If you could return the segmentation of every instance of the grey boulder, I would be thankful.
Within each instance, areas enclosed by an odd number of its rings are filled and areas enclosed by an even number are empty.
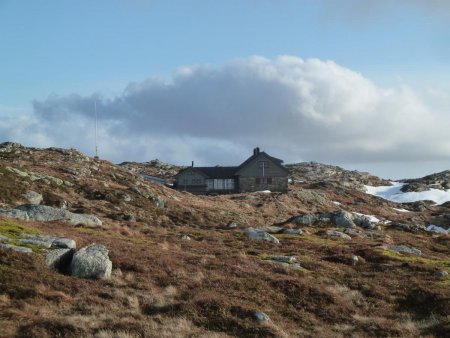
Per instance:
[[[355,223],[354,222],[354,217],[352,213],[345,211],[340,211],[336,213],[334,217],[334,221],[335,225],[339,227],[352,228],[356,227]]]
[[[81,249],[73,255],[72,261],[70,266],[71,274],[81,278],[95,278],[108,279],[111,275],[112,267],[112,263],[108,256],[109,252],[106,247],[100,244],[94,243]]]
[[[277,244],[279,244],[279,240],[277,238],[270,234],[264,231],[258,230],[252,227],[249,227],[245,229],[245,231],[246,235],[250,238],[256,240],[262,240],[270,242]]]
[[[72,249],[55,249],[47,252],[45,259],[45,262],[47,266],[63,271],[67,270],[70,265],[72,258],[74,254],[74,250]]]
[[[45,222],[56,221],[61,221],[73,225],[82,225],[96,227],[102,225],[102,222],[97,217],[93,215],[83,214],[78,214],[70,212],[64,209],[56,208],[48,206],[41,205],[25,204],[11,210],[16,210],[19,212],[19,216],[23,216],[25,212],[26,218],[22,218],[20,219],[28,219]],[[15,216],[11,215],[10,217],[20,218]]]
[[[24,194],[23,193],[23,197],[29,202],[27,203],[39,205],[42,201],[43,200],[43,196],[40,194],[34,191],[29,191]]]

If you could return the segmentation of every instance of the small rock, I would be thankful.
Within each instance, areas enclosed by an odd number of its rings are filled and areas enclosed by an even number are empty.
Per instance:
[[[255,312],[254,315],[255,319],[259,322],[266,322],[270,320],[270,317],[266,314],[264,312],[258,311],[259,312]]]
[[[164,198],[163,198],[160,196],[154,196],[153,199],[154,202],[156,207],[161,209],[165,208],[165,202]]]
[[[32,249],[24,247],[14,245],[4,244],[0,244],[0,249],[8,249],[23,253],[32,253]]]
[[[83,278],[103,278],[108,279],[111,275],[112,267],[112,263],[108,256],[108,251],[105,246],[95,243],[81,249],[73,255],[72,261],[70,267],[72,275]]]
[[[439,271],[435,271],[435,273],[433,274],[443,277],[448,276],[449,273],[447,271],[443,270]]]
[[[272,255],[271,260],[281,262],[288,263],[292,263],[296,262],[296,258],[292,256],[273,256]]]
[[[181,240],[190,241],[191,239],[191,237],[185,234],[183,235],[181,235],[180,238]]]
[[[352,265],[356,265],[357,264],[359,260],[358,256],[354,255],[353,254],[350,258],[351,262]]]
[[[229,228],[237,228],[238,226],[235,222],[231,221],[227,224],[228,229]]]
[[[271,234],[276,234],[281,232],[285,229],[284,228],[277,226],[262,226],[260,227],[256,227],[255,229],[256,231],[265,232]]]
[[[328,237],[336,239],[340,239],[351,240],[351,237],[348,235],[336,230],[332,229],[328,230],[327,229],[326,233]]]
[[[390,245],[386,248],[389,250],[397,252],[402,253],[412,254],[417,256],[421,256],[421,250],[417,249],[413,247],[409,247],[405,245]]]
[[[60,248],[75,249],[76,247],[76,243],[73,239],[63,238],[56,238],[52,243],[51,247],[56,248]]]
[[[29,203],[30,204],[34,204],[38,205],[42,202],[43,198],[44,197],[40,194],[34,191],[28,191],[28,192],[22,195]]]

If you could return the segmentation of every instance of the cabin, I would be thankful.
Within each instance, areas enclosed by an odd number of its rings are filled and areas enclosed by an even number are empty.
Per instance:
[[[186,191],[195,194],[221,194],[251,192],[267,190],[274,192],[287,192],[288,188],[288,170],[282,165],[283,161],[271,156],[257,148],[255,148],[252,155],[239,166],[228,166],[224,167],[220,166],[210,167],[194,167],[194,164],[180,171],[175,177],[174,188],[180,191]]]

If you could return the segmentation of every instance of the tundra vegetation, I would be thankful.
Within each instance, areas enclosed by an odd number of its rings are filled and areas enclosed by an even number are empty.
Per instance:
[[[194,196],[146,181],[138,173],[171,177],[176,173],[175,167],[157,161],[116,165],[104,160],[94,160],[72,149],[37,149],[9,143],[0,145],[0,245],[31,247],[32,253],[19,252],[8,248],[0,248],[0,337],[370,337],[445,337],[450,331],[450,239],[447,233],[435,233],[424,230],[429,223],[448,229],[449,204],[435,205],[425,202],[419,210],[416,205],[391,202],[365,193],[363,185],[385,185],[385,181],[369,175],[318,164],[298,164],[289,166],[292,181],[286,194],[258,193],[212,196]],[[50,249],[21,242],[26,234],[73,239],[79,249],[96,242],[107,248],[112,265],[111,275],[106,278],[80,278],[48,266],[45,259]],[[79,214],[95,215],[101,222],[91,224],[73,224],[64,219],[49,221],[13,218],[11,211],[23,204],[29,204],[30,190],[43,196],[40,204]],[[363,215],[375,215],[375,219]]]

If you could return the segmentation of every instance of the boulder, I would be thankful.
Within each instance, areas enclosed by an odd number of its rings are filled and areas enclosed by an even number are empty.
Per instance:
[[[63,209],[40,205],[26,204],[18,207],[16,209],[0,210],[0,215],[28,220],[33,220],[45,222],[54,221],[61,221],[73,225],[82,225],[95,227],[103,225],[102,223],[96,216],[85,214],[76,214]]]
[[[34,191],[29,191],[22,195],[27,200],[29,204],[34,204],[38,205],[42,202],[43,198],[44,197],[40,194]]]
[[[421,250],[418,249],[413,247],[409,247],[405,245],[389,245],[387,248],[388,250],[397,252],[402,253],[413,254],[411,255],[421,256]]]
[[[29,220],[29,216],[28,216],[27,212],[21,210],[13,209],[0,209],[0,216],[4,217],[20,219],[21,220]]]
[[[340,211],[336,213],[334,217],[334,221],[335,225],[339,227],[352,228],[356,227],[356,226],[354,222],[354,216],[352,213],[345,211]]]
[[[99,278],[106,279],[111,276],[112,264],[108,256],[108,251],[104,245],[94,243],[81,249],[74,254],[70,265],[71,275],[83,278]]]
[[[245,232],[248,237],[252,239],[258,240],[262,240],[270,242],[277,244],[279,244],[279,240],[275,237],[267,232],[258,230],[252,227],[245,228]]]
[[[54,268],[61,271],[68,271],[69,268],[74,254],[74,250],[72,249],[66,249],[62,248],[60,249],[56,249],[48,251],[46,255],[45,260],[46,265],[52,268]]]

